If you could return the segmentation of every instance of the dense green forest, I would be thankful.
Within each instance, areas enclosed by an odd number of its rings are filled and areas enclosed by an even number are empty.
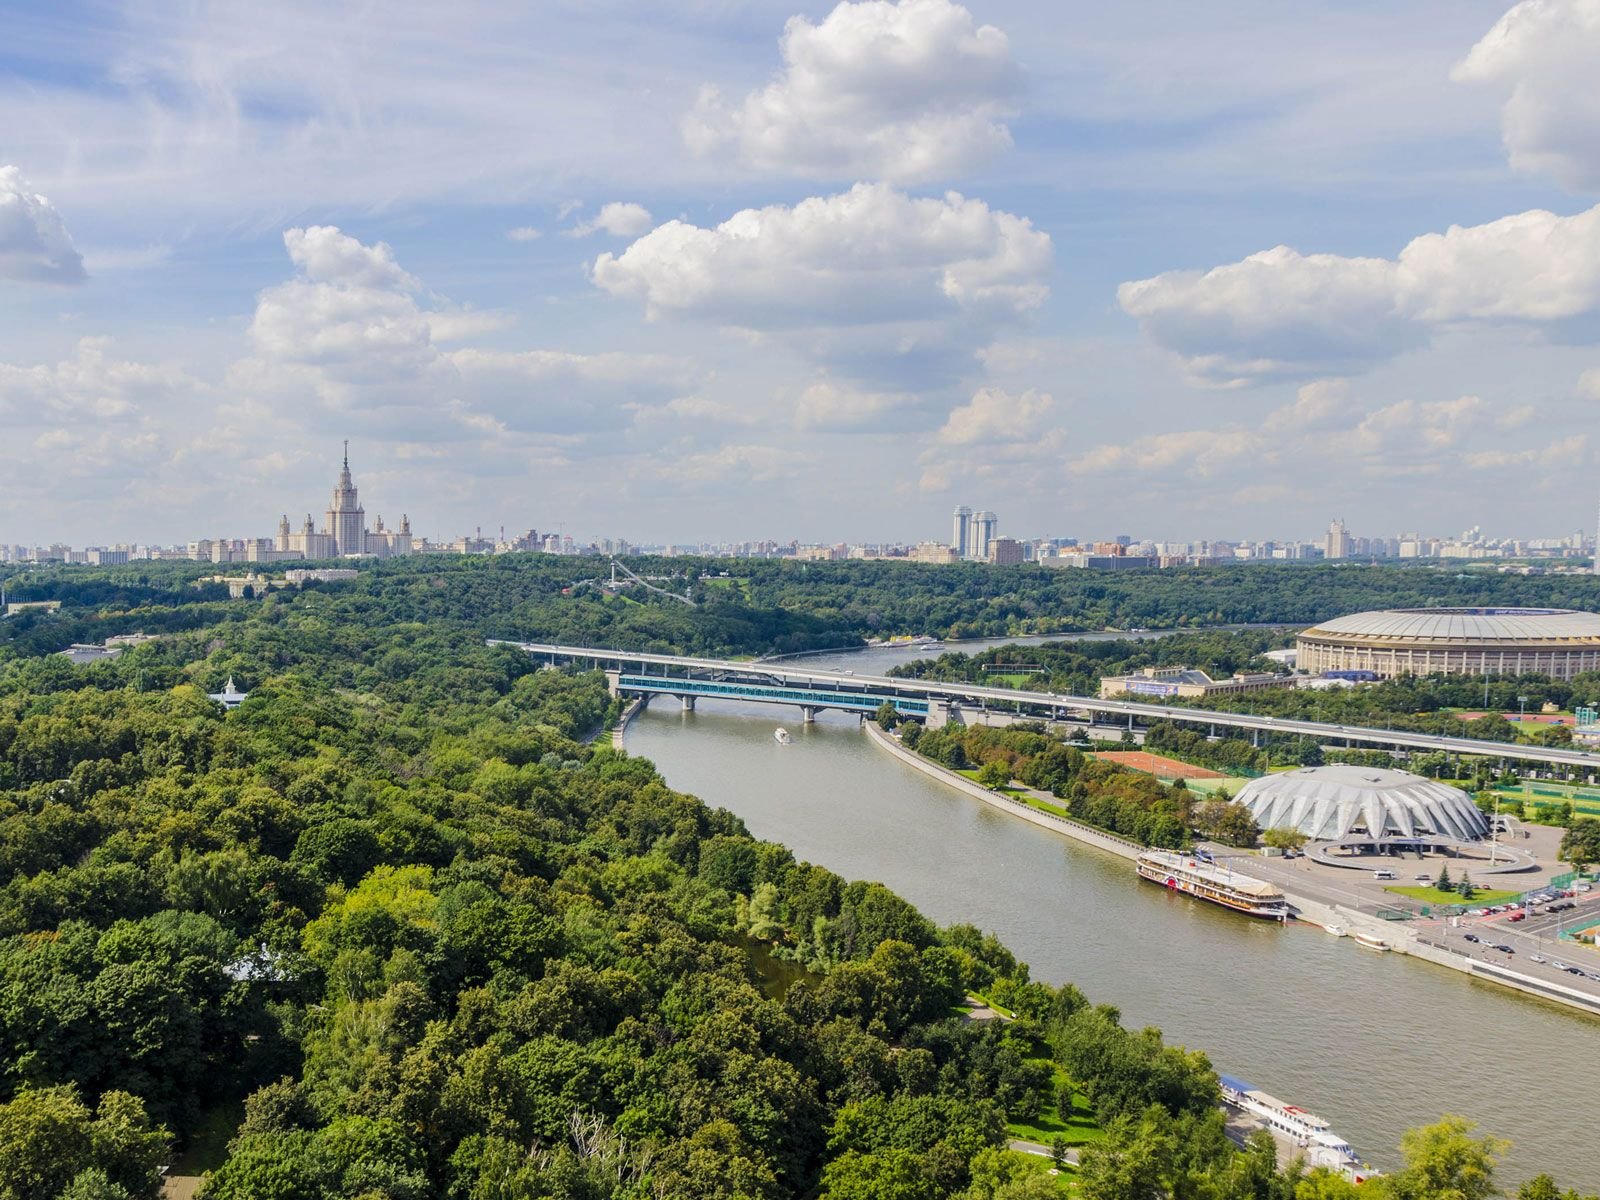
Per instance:
[[[1432,565],[1258,564],[1119,573],[973,564],[937,566],[900,562],[634,558],[632,568],[698,600],[697,609],[642,592],[607,598],[600,585],[610,574],[604,559],[525,554],[494,557],[434,556],[364,564],[360,580],[330,587],[363,597],[362,614],[406,621],[470,621],[486,635],[608,644],[624,648],[761,654],[853,644],[898,632],[970,637],[1115,629],[1267,624],[1301,625],[1368,608],[1464,605],[1551,605],[1600,610],[1600,578],[1585,575],[1521,576]],[[134,629],[196,628],[229,611],[222,585],[197,582],[222,570],[237,574],[252,568],[176,562],[143,562],[108,568],[0,566],[10,600],[63,600],[63,615],[23,614],[0,642],[39,650]],[[220,604],[197,612],[196,601]]]
[[[784,612],[759,598],[690,607],[570,593],[571,565],[528,560],[384,563],[358,581],[231,602],[188,570],[30,573],[14,594],[64,600],[64,613],[0,623],[0,1200],[126,1200],[156,1196],[158,1164],[210,1169],[206,1200],[567,1200],[816,1197],[821,1200],[1039,1200],[1074,1189],[1088,1200],[1345,1200],[1353,1191],[1336,1178],[1276,1168],[1268,1144],[1236,1148],[1223,1133],[1215,1075],[1203,1054],[1165,1045],[1156,1030],[1131,1031],[1069,984],[1038,982],[1000,943],[972,927],[938,928],[878,883],[848,881],[749,835],[737,818],[671,790],[648,762],[584,740],[616,711],[599,676],[549,672],[485,636],[568,637],[746,654],[839,635],[845,622],[822,611]],[[1407,1168],[1372,1190],[1404,1200],[1491,1196],[1495,1144],[1450,1121],[1407,1136]],[[1093,1129],[1079,1166],[1051,1176],[1047,1161],[1008,1150],[1009,1128],[1054,1114]],[[135,629],[165,635],[105,663],[77,668],[50,649]],[[204,696],[232,675],[252,696],[228,714]],[[969,995],[1000,1005],[1014,1020],[970,1020]]]

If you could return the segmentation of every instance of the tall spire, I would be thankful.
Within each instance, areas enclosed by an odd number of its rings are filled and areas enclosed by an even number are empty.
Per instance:
[[[343,443],[343,467],[347,472],[349,468],[348,459],[348,439],[345,439]]]

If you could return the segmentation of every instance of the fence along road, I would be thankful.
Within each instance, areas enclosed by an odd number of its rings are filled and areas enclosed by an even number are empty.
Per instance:
[[[1133,720],[1168,720],[1200,725],[1309,736],[1324,742],[1335,741],[1451,753],[1572,768],[1600,774],[1600,754],[1571,748],[1526,746],[1467,738],[1092,697],[987,687],[968,683],[951,683],[815,670],[782,662],[747,662],[493,639],[489,643],[510,645],[551,661],[589,661],[602,668],[635,669],[643,675],[658,667],[665,692],[671,679],[737,683],[761,682],[776,686],[880,695],[887,700],[910,697],[940,701],[958,712],[964,705],[984,711],[994,708],[1015,711],[1019,716],[1051,719],[1104,713]],[[816,700],[794,700],[794,707],[817,706]],[[745,698],[730,691],[727,700]]]

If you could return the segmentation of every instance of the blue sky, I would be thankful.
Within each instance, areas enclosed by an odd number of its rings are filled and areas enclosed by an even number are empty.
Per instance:
[[[320,511],[345,436],[368,510],[444,537],[478,526],[666,539],[911,539],[942,535],[954,503],[993,509],[1017,536],[1138,532],[1161,538],[1312,535],[1338,513],[1358,532],[1460,529],[1559,536],[1592,524],[1600,326],[1600,0],[1087,4],[910,0],[808,5],[760,2],[352,4],[13,3],[0,57],[0,286],[0,540],[157,541],[270,533],[279,512]]]

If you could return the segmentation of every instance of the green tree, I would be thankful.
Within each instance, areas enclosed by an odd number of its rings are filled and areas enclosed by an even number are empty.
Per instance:
[[[1286,851],[1291,850],[1299,851],[1304,848],[1308,840],[1308,836],[1299,830],[1282,827],[1269,829],[1263,832],[1261,839],[1266,846]]]
[[[899,712],[891,701],[885,700],[875,712],[874,719],[879,726],[885,730],[893,730],[900,722]]]
[[[977,780],[981,785],[991,790],[997,790],[1008,785],[1011,778],[1011,773],[1007,765],[1002,761],[989,761],[979,770]]]
[[[73,1085],[24,1091],[0,1108],[0,1200],[52,1200],[85,1172],[97,1172],[82,1183],[84,1189],[100,1188],[99,1176],[138,1200],[154,1196],[160,1187],[156,1167],[165,1157],[167,1142],[165,1131],[150,1128],[141,1100],[122,1092],[107,1092],[101,1099],[98,1114],[92,1116]]]
[[[1451,892],[1455,890],[1455,884],[1451,877],[1447,864],[1442,864],[1440,872],[1435,884],[1437,890],[1444,892]]]
[[[1459,1116],[1447,1115],[1437,1123],[1405,1132],[1399,1144],[1405,1167],[1384,1179],[1384,1191],[1394,1200],[1487,1200],[1496,1195],[1494,1172],[1509,1143],[1491,1136],[1473,1137],[1475,1125]]]
[[[846,1151],[823,1169],[821,1195],[829,1200],[936,1200],[940,1193],[937,1182],[925,1172],[920,1156],[905,1149],[891,1147],[878,1152],[868,1154],[853,1150]]]

